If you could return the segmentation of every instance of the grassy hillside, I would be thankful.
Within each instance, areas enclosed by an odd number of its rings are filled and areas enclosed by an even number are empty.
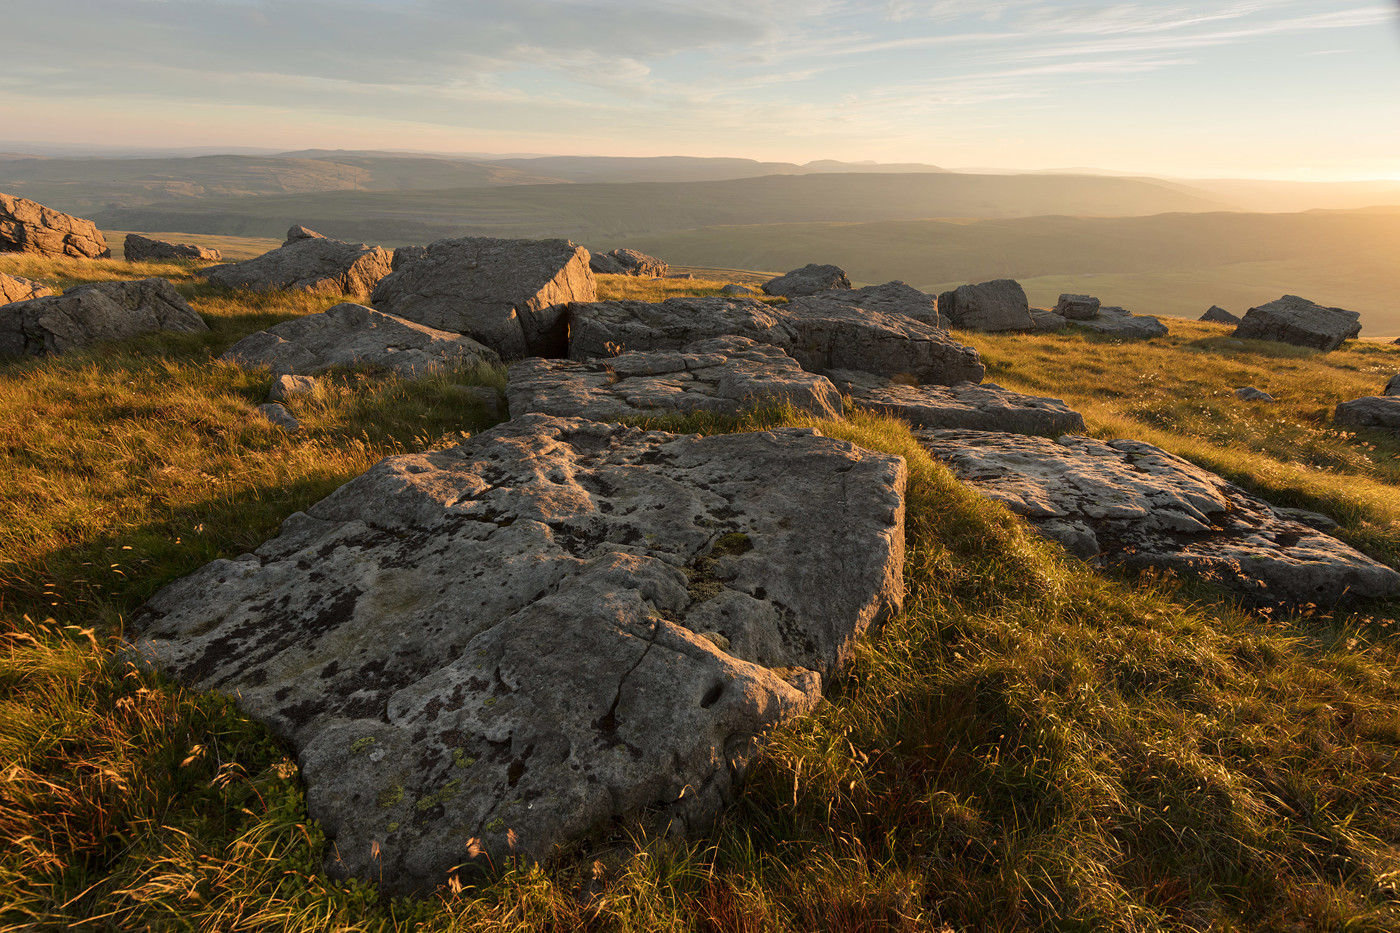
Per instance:
[[[277,523],[388,454],[442,444],[490,423],[452,393],[454,381],[500,381],[498,372],[450,373],[414,384],[345,372],[290,405],[307,430],[288,436],[255,414],[271,379],[212,359],[232,341],[271,322],[318,310],[334,300],[226,292],[193,280],[187,266],[49,261],[0,255],[0,270],[60,283],[154,274],[169,275],[214,328],[208,335],[150,336],[51,359],[0,362],[0,369],[0,770],[0,929],[389,930],[1219,930],[1392,930],[1400,928],[1400,604],[1389,603],[1287,616],[1243,613],[1215,592],[1169,579],[1098,576],[959,484],[891,420],[866,417],[814,425],[828,434],[904,455],[909,464],[907,610],[864,645],[848,675],[814,716],[776,737],[741,797],[710,835],[686,844],[646,839],[637,858],[607,846],[556,866],[506,865],[490,884],[386,903],[370,885],[332,883],[320,869],[327,839],[307,816],[296,763],[285,748],[223,698],[196,694],[130,667],[118,651],[123,621],[157,588],[217,556],[232,557],[275,534]],[[958,335],[981,348],[996,382],[1070,399],[1098,437],[1136,436],[1192,458],[1277,501],[1330,513],[1348,541],[1393,564],[1400,558],[1400,440],[1333,429],[1333,402],[1377,390],[1400,365],[1400,349],[1370,343],[1325,355],[1256,342],[1234,347],[1213,326],[1174,321],[1171,337],[1134,345],[1075,335]],[[737,422],[688,424],[711,432],[808,421],[769,411]],[[1236,402],[1227,390],[1248,381],[1282,398],[1276,407]],[[604,277],[603,295],[639,294],[649,283]],[[664,283],[710,292],[718,282]]]

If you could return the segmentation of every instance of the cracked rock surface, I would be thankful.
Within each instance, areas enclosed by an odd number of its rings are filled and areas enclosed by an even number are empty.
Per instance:
[[[696,343],[680,351],[633,351],[605,360],[583,361],[530,359],[511,365],[506,397],[513,415],[533,412],[603,421],[658,413],[707,411],[729,415],[767,404],[786,404],[824,418],[842,417],[842,399],[829,379],[807,372],[779,348],[740,337],[727,337]]]
[[[1278,341],[1325,351],[1336,349],[1347,340],[1358,336],[1361,330],[1359,313],[1338,308],[1324,307],[1296,295],[1286,295],[1274,301],[1247,310],[1233,336],[1239,339],[1254,339]]]
[[[58,293],[44,283],[22,277],[0,273],[0,304],[28,300],[33,298],[50,296]]]
[[[1338,426],[1386,429],[1392,431],[1400,430],[1400,397],[1388,394],[1384,396],[1367,396],[1340,403],[1336,406],[1334,414],[1334,424]],[[1389,384],[1386,391],[1390,391]]]
[[[207,325],[169,281],[162,278],[149,278],[135,281],[91,283],[74,287],[63,293],[0,306],[0,356],[25,354],[42,355],[61,353],[104,340],[123,339],[158,330],[189,332],[208,331]]]
[[[250,260],[206,269],[204,274],[212,282],[226,287],[256,290],[290,289],[329,294],[340,294],[359,299],[366,298],[378,282],[391,272],[392,254],[383,248],[345,242],[324,236],[300,226],[293,226],[283,246]]]
[[[769,295],[792,297],[811,295],[830,289],[850,289],[852,285],[845,271],[834,265],[811,263],[803,267],[774,278],[761,285],[762,291]]]
[[[1168,329],[1156,317],[1145,315],[1134,315],[1124,308],[1116,306],[1101,306],[1094,317],[1069,321],[1073,325],[1124,339],[1150,339],[1168,334]]]
[[[767,730],[810,709],[826,680],[848,661],[858,635],[898,611],[902,598],[904,461],[799,429],[702,438],[529,414],[446,450],[389,458],[284,525],[278,537],[236,560],[218,560],[159,592],[137,616],[138,650],[191,688],[225,692],[295,746],[306,783],[309,810],[333,838],[330,872],[380,879],[386,892],[431,889],[465,861],[473,838],[498,866],[511,851],[542,860],[572,841],[615,831],[618,820],[640,818],[656,832],[706,827],[731,796]]]
[[[473,363],[500,363],[496,353],[464,335],[440,331],[353,303],[339,303],[325,312],[292,319],[238,341],[219,358],[248,367],[268,366],[274,375],[314,375],[335,366],[373,365],[387,368],[405,376],[422,375],[434,368]]]
[[[1129,440],[1100,441],[1084,437],[1040,438],[1001,433],[944,430],[915,432],[921,443],[960,478],[1027,519],[1043,534],[1061,542],[1069,551],[1098,565],[1119,565],[1133,568],[1164,567],[1213,581],[1239,592],[1248,602],[1265,605],[1331,605],[1346,597],[1388,596],[1400,591],[1400,574],[1312,527],[1293,521],[1218,476],[1146,443]]]
[[[1086,429],[1082,416],[1058,399],[1031,396],[1010,391],[992,383],[964,383],[953,386],[910,386],[873,377],[865,373],[837,370],[828,374],[838,389],[850,396],[857,407],[898,417],[915,427],[950,428],[1032,434],[1084,433]]]
[[[859,289],[845,288],[831,289],[793,299],[790,305],[808,305],[833,302],[839,305],[852,306],[865,310],[909,317],[935,328],[942,327],[946,322],[941,321],[934,296],[914,288],[899,280],[879,285],[867,286]]]
[[[94,259],[110,258],[110,250],[103,235],[94,222],[55,210],[28,199],[0,193],[0,251],[37,253],[47,255]]]

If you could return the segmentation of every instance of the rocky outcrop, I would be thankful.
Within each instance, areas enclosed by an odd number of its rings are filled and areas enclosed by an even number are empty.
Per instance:
[[[93,259],[110,258],[110,251],[103,235],[93,222],[54,210],[27,199],[0,193],[0,252],[31,252],[46,255]]]
[[[1400,574],[1311,527],[1279,516],[1271,507],[1211,473],[1148,444],[1130,440],[1101,441],[1083,437],[1035,438],[1001,433],[922,431],[915,434],[932,455],[948,464],[959,478],[1028,519],[1041,533],[1062,543],[1071,552],[1098,565],[1168,568],[1231,588],[1255,605],[1330,606],[1345,598],[1379,597],[1400,593]]]
[[[1236,326],[1240,324],[1242,319],[1235,315],[1218,306],[1213,305],[1198,319],[1203,322],[1209,322],[1232,325]]]
[[[1396,396],[1400,396],[1400,373],[1389,379],[1383,391],[1383,395],[1389,397]]]
[[[98,341],[123,339],[158,330],[189,332],[208,331],[207,325],[166,279],[149,278],[127,282],[103,282],[77,286],[60,295],[32,299],[0,306],[0,356],[25,354],[36,355],[56,354],[83,347]]]
[[[736,336],[698,342],[679,351],[628,352],[606,360],[585,361],[530,359],[511,365],[507,393],[508,405],[513,417],[532,412],[605,421],[664,413],[712,412],[727,415],[766,405],[786,405],[825,418],[841,418],[842,398],[829,379],[805,371],[781,349]]]
[[[331,837],[329,870],[375,879],[386,893],[431,889],[472,858],[500,866],[510,854],[545,860],[561,846],[637,818],[654,833],[705,827],[732,796],[766,731],[808,709],[851,654],[858,635],[897,611],[902,599],[904,462],[800,429],[698,438],[533,415],[500,425],[453,448],[390,458],[283,525],[280,536],[237,560],[218,560],[159,592],[134,620],[142,653],[192,689],[222,691],[295,747],[310,813]]]
[[[921,384],[953,384],[980,381],[985,371],[977,352],[950,339],[945,332],[901,315],[889,315],[831,301],[802,301],[770,306],[751,298],[673,298],[661,303],[629,301],[569,305],[570,357],[577,360],[607,357],[628,350],[678,350],[702,340],[735,335],[782,348],[809,372],[822,373],[836,369],[858,370],[888,377],[901,376]]]
[[[892,415],[916,427],[931,428],[950,428],[1059,436],[1066,433],[1083,433],[1087,430],[1082,416],[1058,399],[1038,397],[1012,392],[992,383],[966,383],[950,386],[911,386],[873,377],[865,372],[833,371],[828,375],[838,389],[849,396],[857,408]]]
[[[1277,341],[1327,351],[1338,348],[1346,340],[1358,336],[1361,330],[1358,313],[1337,308],[1324,307],[1298,296],[1286,295],[1279,299],[1247,311],[1234,333],[1235,338]]]
[[[1098,298],[1085,295],[1061,294],[1053,311],[1068,321],[1083,321],[1092,319],[1098,316],[1102,304]]]
[[[1031,308],[1032,332],[1055,332],[1067,326],[1068,320],[1063,316],[1047,309]]]
[[[34,298],[50,296],[57,294],[55,290],[40,282],[17,276],[0,273],[0,305],[12,302],[25,301]]]
[[[132,232],[125,237],[123,252],[124,258],[129,262],[180,260],[196,260],[217,262],[222,258],[219,250],[186,244],[178,244],[146,237]]]
[[[937,308],[945,326],[990,332],[1033,330],[1034,326],[1025,292],[1019,283],[1010,279],[999,279],[974,285],[965,285],[938,295]]]
[[[297,226],[290,229],[282,247],[247,261],[206,269],[205,273],[210,281],[229,288],[241,288],[259,291],[280,289],[299,290],[364,299],[391,270],[392,254],[383,248],[343,242]]]
[[[1091,319],[1070,321],[1073,325],[1123,339],[1149,339],[1168,335],[1168,329],[1156,317],[1133,315],[1125,309],[1117,306],[1101,306],[1097,316]]]
[[[903,315],[935,328],[942,327],[935,297],[897,280],[882,285],[868,286],[858,289],[834,289],[790,300],[792,305],[807,305],[825,303],[832,303],[890,315]]]
[[[379,309],[437,329],[465,334],[498,352],[506,360],[529,356],[560,357],[567,355],[567,335],[564,304],[596,299],[596,282],[591,271],[587,251],[566,240],[523,240],[488,238],[443,239],[411,253],[401,250],[398,268],[374,290],[372,301]]]
[[[852,285],[845,272],[835,265],[813,263],[770,280],[761,286],[763,292],[771,296],[793,297],[806,296],[833,289],[850,289]]]
[[[651,277],[665,277],[668,273],[668,266],[665,262],[641,252],[630,249],[616,249],[606,253],[590,255],[590,268],[594,273]]]
[[[759,290],[745,285],[734,283],[724,285],[720,290],[720,294],[724,296],[734,297],[743,296],[756,296],[764,294]]]
[[[1400,430],[1400,397],[1394,396],[1375,397],[1371,396],[1340,403],[1336,407],[1334,415],[1334,424],[1343,427],[1376,428],[1394,431]]]

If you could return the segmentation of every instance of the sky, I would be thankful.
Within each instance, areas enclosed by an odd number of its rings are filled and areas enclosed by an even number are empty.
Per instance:
[[[1305,180],[1400,178],[1400,0],[1259,0],[1126,2],[755,0],[508,0],[0,0],[6,43],[0,62],[0,151],[59,144],[130,147],[309,148],[639,156],[724,156],[795,162],[829,159],[1017,169],[1080,167],[1192,177],[1265,177]]]

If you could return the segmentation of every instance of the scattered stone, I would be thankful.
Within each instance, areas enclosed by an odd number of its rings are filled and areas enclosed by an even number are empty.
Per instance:
[[[698,342],[678,351],[633,351],[605,360],[583,361],[530,359],[511,365],[507,393],[510,411],[514,417],[531,412],[604,421],[663,413],[710,412],[729,415],[768,404],[789,404],[798,410],[833,419],[842,417],[842,398],[828,378],[803,371],[781,348],[733,336]]]
[[[1230,587],[1255,605],[1331,605],[1343,599],[1389,596],[1400,590],[1400,574],[1306,525],[1279,517],[1273,508],[1211,473],[1148,444],[1129,440],[1102,441],[1069,436],[1054,440],[999,433],[919,430],[915,435],[934,456],[946,462],[960,478],[1024,517],[1043,534],[1062,542],[1071,552],[1098,565],[1168,568]]]
[[[1334,415],[1334,424],[1338,426],[1400,430],[1400,397],[1394,396],[1375,397],[1371,396],[1340,403],[1336,407]]]
[[[1214,305],[1204,313],[1199,320],[1203,322],[1211,322],[1238,326],[1242,322],[1241,318],[1233,314],[1218,306]]]
[[[1069,408],[1062,400],[1027,395],[1010,391],[992,383],[916,387],[890,381],[859,372],[833,371],[828,375],[841,392],[850,395],[855,407],[899,417],[915,427],[963,429],[1049,435],[1086,432],[1086,427],[1081,414]]]
[[[731,297],[744,296],[755,296],[763,294],[760,290],[736,283],[732,283],[724,286],[720,291],[722,295]]]
[[[1025,292],[1019,283],[1010,279],[999,279],[974,285],[964,285],[938,296],[937,307],[945,326],[989,332],[1033,330],[1034,326]]]
[[[896,280],[882,285],[868,286],[858,289],[833,289],[794,299],[791,304],[808,305],[812,303],[827,302],[890,315],[903,315],[936,328],[942,327],[935,297],[914,288],[901,281]]]
[[[341,294],[358,299],[364,299],[391,270],[392,254],[383,248],[345,242],[323,236],[300,226],[291,228],[282,247],[250,260],[206,269],[205,274],[210,281],[229,288],[241,288],[261,291],[278,289],[301,290],[325,294]]]
[[[1242,339],[1271,340],[1327,351],[1336,349],[1346,340],[1358,336],[1361,330],[1358,313],[1337,308],[1324,307],[1295,295],[1285,295],[1280,299],[1247,311],[1237,328],[1233,336]]]
[[[490,419],[502,420],[508,415],[499,390],[489,386],[478,386],[454,385],[449,387],[452,393],[461,397],[464,401],[482,408]]]
[[[594,273],[651,277],[665,277],[669,271],[666,263],[656,258],[632,249],[616,249],[607,253],[590,255],[590,268]]]
[[[1098,298],[1085,295],[1061,294],[1053,312],[1070,321],[1083,321],[1095,318],[1098,314],[1102,303]]]
[[[593,301],[596,297],[596,282],[590,269],[588,252],[566,240],[527,240],[484,238],[442,239],[407,257],[374,291],[372,302],[380,309],[430,327],[465,334],[498,352],[506,360],[528,356],[565,357],[568,340],[564,304],[574,301]]]
[[[404,376],[423,375],[433,369],[460,365],[500,363],[499,357],[492,351],[464,335],[432,329],[358,304],[341,303],[324,312],[293,319],[240,340],[219,358],[248,367],[268,366],[275,375],[291,374],[314,375],[335,366],[381,366]]]
[[[1269,394],[1252,386],[1247,386],[1234,389],[1232,394],[1238,399],[1243,401],[1276,402],[1275,398]]]
[[[310,376],[285,374],[277,376],[273,383],[268,394],[268,402],[282,402],[295,395],[314,393],[318,384],[317,380]]]
[[[101,282],[77,286],[60,295],[41,297],[0,306],[0,356],[25,354],[42,355],[62,353],[100,341],[123,339],[158,330],[166,330],[190,333],[207,331],[209,327],[168,281],[162,278],[148,278],[129,282]]]
[[[829,301],[804,301],[772,306],[747,298],[682,297],[655,304],[637,301],[581,303],[569,305],[570,358],[578,360],[612,356],[627,350],[680,350],[701,340],[733,335],[780,347],[809,372],[822,373],[835,369],[857,370],[890,377],[901,376],[921,384],[951,384],[980,381],[985,370],[976,351],[952,340],[945,332],[901,315],[890,315]]]
[[[809,264],[799,269],[796,269],[768,281],[760,287],[767,295],[790,297],[806,296],[833,289],[851,289],[851,283],[845,272],[835,265]]]
[[[35,298],[55,295],[59,293],[43,283],[22,277],[0,273],[0,305],[13,302],[24,301]]]
[[[696,276],[692,273],[675,273],[666,275],[665,278],[673,280],[679,280],[690,281],[695,280]]]
[[[1389,397],[1396,396],[1400,396],[1400,374],[1391,377],[1388,381],[1383,391],[1383,395]]]
[[[300,423],[281,403],[271,402],[258,406],[257,410],[272,424],[283,429],[289,433],[298,433],[301,429]]]
[[[124,242],[123,254],[126,261],[132,262],[149,261],[182,260],[190,259],[217,262],[222,258],[219,250],[186,244],[178,244],[154,239],[133,233],[127,235]]]
[[[1098,316],[1089,320],[1078,320],[1070,322],[1077,326],[1124,339],[1150,339],[1168,335],[1168,329],[1156,317],[1133,315],[1125,309],[1117,306],[1104,306],[1100,308]]]
[[[27,199],[0,193],[0,252],[31,252],[46,255],[93,259],[110,258],[110,251],[103,235],[93,222],[54,210]]]
[[[138,652],[192,689],[221,691],[291,744],[302,770],[310,815],[330,834],[328,872],[375,880],[385,894],[433,890],[480,848],[476,864],[502,865],[511,854],[544,861],[566,844],[637,819],[651,833],[705,829],[732,796],[769,730],[809,710],[851,655],[857,636],[898,612],[902,599],[904,461],[798,428],[700,438],[530,414],[447,449],[389,458],[283,525],[280,536],[237,560],[218,560],[159,592],[134,618]]]
[[[1035,308],[1031,308],[1030,313],[1032,324],[1032,331],[1037,332],[1053,332],[1063,329],[1069,322],[1065,317],[1050,310]]]

